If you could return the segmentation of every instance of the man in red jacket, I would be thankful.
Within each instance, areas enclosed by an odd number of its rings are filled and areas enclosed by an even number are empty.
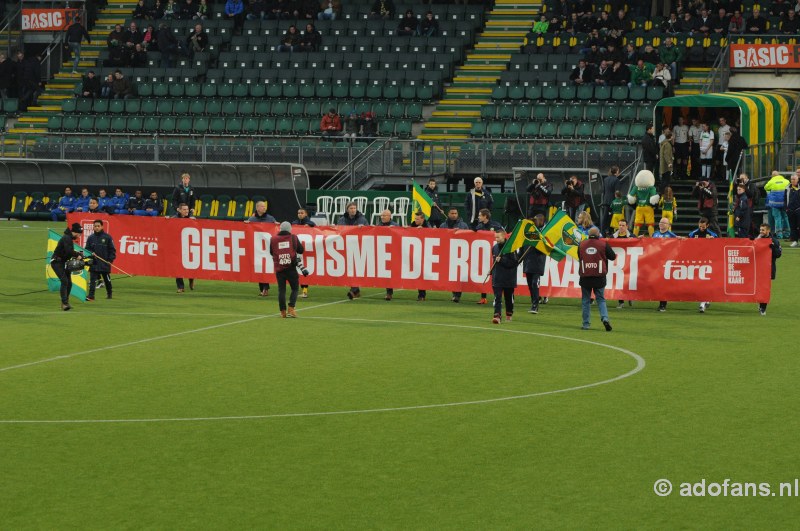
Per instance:
[[[342,128],[341,119],[334,108],[330,108],[327,114],[322,117],[320,125],[320,129],[323,136],[337,136],[341,134]]]

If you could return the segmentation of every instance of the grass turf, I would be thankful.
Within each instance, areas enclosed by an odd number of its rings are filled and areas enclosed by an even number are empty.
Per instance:
[[[770,482],[774,486],[799,476],[795,461],[798,362],[794,322],[800,253],[785,249],[767,316],[760,317],[754,304],[713,304],[705,315],[698,314],[696,304],[671,304],[665,314],[655,312],[656,303],[636,302],[633,308],[610,309],[614,332],[605,333],[593,308],[593,331],[581,332],[579,301],[554,299],[535,316],[527,314],[525,288],[517,290],[518,311],[512,323],[490,325],[491,311],[468,295],[456,306],[446,293],[429,293],[428,302],[416,303],[416,292],[398,291],[393,302],[383,302],[381,289],[365,289],[362,299],[346,302],[343,289],[312,287],[310,299],[300,300],[298,320],[277,319],[276,292],[258,298],[256,285],[198,281],[196,291],[177,296],[172,279],[115,278],[115,299],[74,304],[74,311],[60,312],[57,293],[8,296],[44,288],[42,262],[18,262],[0,256],[3,282],[0,299],[0,420],[103,420],[257,416],[261,418],[114,423],[0,424],[0,520],[5,528],[186,528],[364,528],[698,527],[719,528],[793,525],[798,514],[798,498],[679,497],[681,482]],[[391,408],[493,399],[582,386],[630,372],[637,362],[620,351],[568,338],[608,344],[639,353],[648,363],[643,371],[613,383],[562,393],[460,406],[352,414],[280,417],[275,415]],[[22,258],[43,256],[48,223],[0,223],[0,254]],[[670,478],[676,491],[663,499],[652,492],[658,478]],[[2,370],[63,355],[64,359]]]

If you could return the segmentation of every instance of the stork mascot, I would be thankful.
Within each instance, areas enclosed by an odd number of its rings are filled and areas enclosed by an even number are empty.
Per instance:
[[[649,236],[653,236],[655,219],[654,216],[654,208],[659,202],[660,197],[655,187],[655,178],[652,172],[648,170],[642,170],[637,173],[634,181],[634,185],[629,192],[627,197],[629,205],[636,205],[633,235],[638,236],[642,225],[646,223]]]

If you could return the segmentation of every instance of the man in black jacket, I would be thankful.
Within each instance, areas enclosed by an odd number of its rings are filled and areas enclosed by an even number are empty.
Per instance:
[[[172,208],[177,211],[178,205],[185,204],[189,206],[189,214],[194,217],[194,207],[196,196],[194,188],[190,186],[191,175],[188,172],[181,175],[181,183],[177,185],[173,191],[172,198]]]
[[[760,227],[759,234],[756,238],[771,239],[770,247],[771,251],[771,278],[773,281],[776,277],[776,260],[782,256],[782,248],[779,240],[772,234],[770,225],[766,224],[761,224]],[[766,315],[767,303],[759,303],[759,311],[762,316]]]
[[[527,214],[527,218],[533,218],[538,214],[542,214],[546,218],[548,214],[550,197],[552,193],[553,187],[547,180],[543,173],[538,173],[528,186],[526,190],[529,195]]]
[[[101,81],[91,69],[83,80],[81,91],[82,96],[88,98],[95,98],[100,97],[101,87]]]
[[[479,176],[474,179],[474,187],[467,195],[465,202],[465,218],[467,223],[473,227],[475,227],[478,221],[478,213],[483,209],[487,209],[491,211],[493,204],[493,199],[489,188],[484,186],[484,180]]]
[[[620,191],[624,196],[624,183],[618,166],[614,165],[609,170],[609,174],[603,178],[602,185],[602,199],[600,207],[600,224],[601,234],[606,235],[610,232],[610,222],[611,216],[610,207],[615,198],[616,191]]]
[[[58,242],[54,251],[51,257],[51,266],[60,281],[61,310],[66,311],[71,309],[68,299],[72,288],[71,272],[67,271],[65,267],[66,262],[71,258],[81,256],[81,253],[74,248],[74,241],[78,239],[82,231],[80,224],[74,222],[70,228],[65,229],[64,234]]]
[[[355,202],[350,202],[346,207],[346,213],[338,219],[337,224],[347,226],[364,226],[368,225],[367,219],[362,213],[358,211],[358,208]],[[348,290],[347,295],[348,299],[352,300],[361,296],[359,286],[353,286]]]
[[[112,237],[104,231],[102,220],[95,220],[93,224],[93,234],[87,239],[85,248],[92,253],[94,259],[89,269],[90,275],[90,279],[88,292],[86,301],[94,301],[95,290],[97,281],[102,278],[107,294],[107,299],[112,299],[112,286],[110,277],[111,267],[111,263],[116,259],[116,250]]]
[[[72,73],[77,73],[80,60],[81,48],[82,39],[86,38],[88,44],[91,44],[91,37],[82,24],[79,16],[75,16],[74,21],[66,30],[66,40],[73,56],[73,68]]]
[[[432,202],[431,214],[427,222],[433,227],[438,227],[442,221],[444,212],[442,210],[437,188],[437,183],[435,179],[430,178],[427,185],[424,189],[425,193],[431,198]]]
[[[528,247],[523,252],[523,273],[525,274],[531,300],[531,307],[528,313],[538,314],[540,294],[539,292],[540,282],[540,277],[545,274],[546,255],[534,247]],[[545,226],[545,218],[543,214],[538,214],[533,217],[534,224],[539,231]]]
[[[255,205],[255,210],[251,216],[243,222],[248,223],[277,223],[277,221],[274,217],[267,213],[267,204],[263,201],[258,201]],[[269,283],[258,282],[259,290],[259,296],[268,296],[270,287]]]
[[[502,254],[502,250],[506,242],[506,234],[504,230],[500,230],[495,233],[495,244],[492,250],[493,261],[492,278],[492,286],[494,294],[494,311],[492,324],[500,324],[503,299],[505,299],[506,321],[511,322],[514,308],[514,293],[517,283],[517,268],[519,264],[516,253],[508,253]]]
[[[652,124],[649,124],[645,134],[641,141],[642,153],[643,160],[646,170],[650,171],[656,174],[658,170],[656,168],[658,157],[659,149],[653,132],[654,128]]]
[[[37,57],[33,56],[28,57],[21,50],[17,55],[18,59],[17,72],[17,81],[19,93],[19,103],[21,111],[26,111],[28,106],[35,105],[37,96],[41,81],[40,63]]]

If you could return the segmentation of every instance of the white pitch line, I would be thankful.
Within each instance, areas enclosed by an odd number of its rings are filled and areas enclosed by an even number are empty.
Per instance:
[[[110,345],[88,350],[38,360],[17,365],[0,368],[0,373],[22,368],[28,367],[89,354],[118,348],[122,348],[165,339],[236,325],[250,322],[280,315],[281,314],[269,314],[267,315],[261,315],[236,321],[203,327],[191,330],[183,331],[114,345]],[[298,312],[314,308],[323,307],[350,301],[344,300],[340,300],[332,302],[297,309]]]
[[[406,321],[339,318],[335,317],[306,317],[305,319],[420,325],[435,326],[540,336],[548,338],[579,342],[596,346],[608,348],[625,354],[636,361],[636,366],[631,370],[618,376],[597,382],[561,389],[528,394],[467,401],[367,409],[296,413],[280,413],[276,414],[205,417],[147,418],[133,419],[75,419],[53,420],[0,420],[0,424],[97,424],[120,423],[150,423],[261,420],[287,418],[384,413],[430,409],[435,409],[495,403],[566,393],[606,385],[634,376],[645,368],[646,362],[640,355],[624,348],[584,339],[551,334],[501,328],[492,328],[468,325]]]

